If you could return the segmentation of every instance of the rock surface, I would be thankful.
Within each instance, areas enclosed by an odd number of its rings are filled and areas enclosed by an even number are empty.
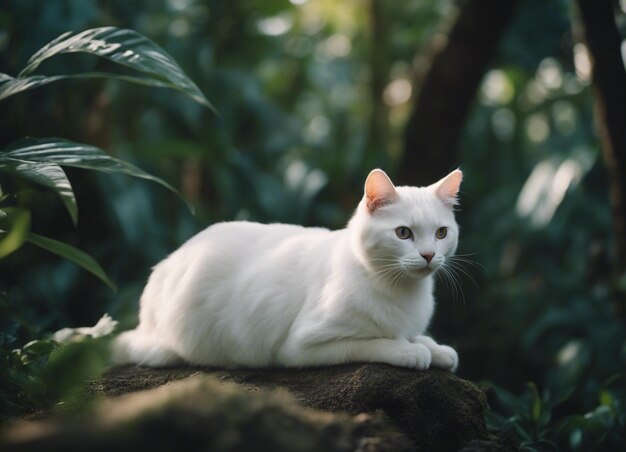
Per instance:
[[[211,370],[195,368],[155,369],[132,367],[118,367],[109,372],[97,385],[96,389],[110,397],[129,391],[150,388],[194,374],[208,373],[223,381],[233,381],[251,390],[285,388],[304,405],[318,410],[347,412],[351,414],[370,413],[380,410],[405,434],[414,442],[417,450],[458,450],[472,441],[487,439],[487,433],[482,414],[485,407],[484,396],[474,385],[447,372],[434,370],[424,372],[398,368],[382,364],[352,364],[339,366],[307,369],[221,370]]]
[[[382,364],[352,364],[332,367],[304,369],[218,370],[195,368],[154,369],[131,366],[114,367],[101,379],[92,384],[91,390],[108,398],[87,425],[84,420],[61,426],[33,427],[46,430],[47,434],[36,436],[12,433],[10,444],[21,450],[43,450],[53,445],[57,450],[71,450],[70,442],[62,442],[79,431],[83,434],[81,449],[151,450],[156,444],[173,445],[172,441],[180,441],[197,450],[349,450],[380,451],[387,450],[452,451],[464,448],[495,449],[496,445],[491,442],[483,418],[485,397],[474,385],[447,372],[435,370],[419,371],[397,368]],[[131,422],[135,427],[131,428],[121,419]],[[37,444],[46,444],[46,448],[36,448]]]
[[[155,389],[137,392],[101,402],[96,409],[78,418],[64,419],[55,418],[36,422],[22,422],[8,429],[0,442],[0,450],[32,452],[45,451],[100,451],[104,452],[167,451],[248,451],[343,452],[359,450],[366,451],[411,451],[412,446],[408,439],[379,416],[341,414],[321,412],[303,407],[285,391],[243,391],[237,384],[220,382],[209,376],[196,375]]]

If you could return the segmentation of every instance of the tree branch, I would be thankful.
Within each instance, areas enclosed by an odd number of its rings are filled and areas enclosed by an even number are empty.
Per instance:
[[[461,9],[446,39],[443,34],[436,37],[428,68],[424,74],[419,94],[415,97],[415,107],[405,129],[405,149],[399,173],[400,182],[412,185],[424,185],[434,181],[458,165],[456,155],[458,142],[462,133],[465,120],[477,89],[503,32],[513,15],[517,1],[513,0],[468,0]]]
[[[621,40],[616,24],[613,1],[577,0],[584,29],[584,34],[592,62],[592,76],[596,99],[595,114],[600,143],[609,176],[616,256],[615,281],[626,278],[626,73],[620,50]],[[626,294],[622,292],[616,296],[614,308],[622,318],[626,318]]]

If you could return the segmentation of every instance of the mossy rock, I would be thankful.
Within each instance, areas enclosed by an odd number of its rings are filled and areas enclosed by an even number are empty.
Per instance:
[[[130,450],[196,450],[377,451],[491,449],[498,450],[502,446],[489,437],[483,418],[485,399],[481,391],[472,384],[449,373],[435,370],[417,371],[380,364],[352,364],[339,366],[307,369],[217,370],[190,367],[155,369],[132,366],[115,367],[99,380],[92,383],[91,391],[108,398],[95,408],[94,414],[71,421],[50,420],[14,426],[7,431],[3,443],[15,450]]]

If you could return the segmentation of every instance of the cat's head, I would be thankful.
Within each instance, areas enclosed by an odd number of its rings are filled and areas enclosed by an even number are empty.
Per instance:
[[[364,195],[349,226],[352,234],[352,245],[357,255],[369,269],[379,275],[380,279],[392,280],[421,279],[437,271],[457,249],[459,229],[454,216],[454,208],[462,179],[462,171],[455,170],[439,181],[427,187],[394,186],[384,171],[375,168],[368,176],[365,185]]]

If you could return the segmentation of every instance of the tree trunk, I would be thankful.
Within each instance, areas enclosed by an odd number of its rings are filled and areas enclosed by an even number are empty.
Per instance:
[[[406,127],[404,143],[404,152],[399,172],[400,182],[411,185],[425,185],[433,182],[457,166],[457,147],[466,117],[478,87],[504,30],[512,17],[517,2],[513,0],[468,0],[461,8],[456,19],[447,35],[438,33],[433,41],[429,64],[422,75],[418,74],[420,90],[415,99],[415,106]]]
[[[592,62],[592,76],[596,100],[595,109],[596,125],[603,154],[609,177],[614,232],[616,265],[615,266],[615,282],[623,281],[626,276],[626,75],[620,49],[621,41],[615,20],[614,1],[577,0],[584,29],[584,34]],[[617,293],[615,299],[616,313],[626,320],[626,294],[622,288],[621,293]]]

